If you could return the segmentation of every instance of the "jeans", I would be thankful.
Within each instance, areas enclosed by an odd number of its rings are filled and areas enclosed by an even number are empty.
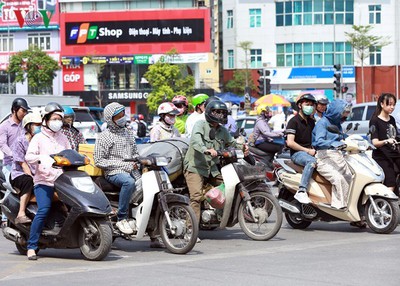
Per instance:
[[[27,249],[34,249],[34,250],[38,249],[38,244],[41,233],[45,222],[51,207],[52,202],[54,194],[54,189],[52,186],[42,185],[39,184],[34,187],[34,191],[38,207],[38,210],[34,218],[31,226]]]
[[[128,218],[128,211],[130,199],[136,188],[135,183],[135,179],[128,173],[121,173],[115,175],[107,176],[106,179],[112,184],[121,188],[119,196],[119,200],[118,211],[117,216],[119,221]]]
[[[295,164],[303,166],[304,168],[301,179],[299,187],[299,189],[307,190],[309,183],[316,165],[316,158],[308,154],[307,152],[303,151],[299,151],[295,153],[294,153],[291,158],[292,160]]]

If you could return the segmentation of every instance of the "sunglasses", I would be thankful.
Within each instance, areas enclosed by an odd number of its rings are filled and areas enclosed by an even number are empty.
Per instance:
[[[182,108],[187,106],[183,104],[174,104],[177,108]]]

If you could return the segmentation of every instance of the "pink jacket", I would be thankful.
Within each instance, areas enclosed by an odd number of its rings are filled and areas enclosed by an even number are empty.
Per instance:
[[[43,185],[54,186],[54,181],[62,174],[62,170],[47,166],[38,163],[44,155],[49,155],[58,153],[66,149],[71,149],[70,143],[65,135],[61,131],[54,133],[44,126],[42,126],[41,132],[33,137],[29,145],[25,158],[27,163],[32,164],[36,164],[36,172],[34,176],[34,185],[43,184]]]

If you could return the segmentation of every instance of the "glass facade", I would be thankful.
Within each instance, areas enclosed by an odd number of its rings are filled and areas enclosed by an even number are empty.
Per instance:
[[[309,25],[326,25],[341,24],[352,25],[354,21],[354,0],[299,0],[297,1],[290,1],[276,2],[276,26],[286,26]]]
[[[338,63],[345,65],[353,65],[353,57],[352,48],[349,43],[341,42],[315,42],[311,43],[307,42],[308,43],[296,43],[276,44],[277,66],[287,67],[298,66],[322,66],[331,65]]]

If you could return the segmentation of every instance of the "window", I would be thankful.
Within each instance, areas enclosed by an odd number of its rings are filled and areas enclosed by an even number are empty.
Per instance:
[[[232,29],[233,27],[233,10],[228,10],[227,13],[227,29]]]
[[[163,1],[164,3],[164,8],[188,8],[193,7],[193,1],[191,0],[172,0],[168,1]]]
[[[232,50],[228,50],[228,67],[229,69],[233,69],[234,67],[234,51]]]
[[[370,61],[370,65],[381,65],[381,48],[375,47],[371,47],[370,49],[370,53],[369,57]]]
[[[314,0],[316,1],[308,0],[294,0],[292,1],[284,1],[276,2],[276,26],[307,25],[318,25],[322,24],[326,25],[341,24],[352,25],[354,18],[354,0]],[[376,4],[371,6],[377,6]],[[380,12],[379,14],[379,20],[380,18]]]
[[[356,107],[352,108],[351,119],[350,117],[349,121],[358,121],[362,120],[365,107],[363,106],[359,106],[361,107]]]
[[[381,5],[369,5],[369,24],[380,24],[381,22]]]
[[[157,8],[161,8],[159,0],[131,0],[133,1],[129,1],[129,5],[130,9],[140,9]]]
[[[125,10],[126,6],[124,1],[114,1],[110,2],[97,2],[95,3],[97,12],[98,11],[106,11]]]
[[[13,51],[13,36],[11,33],[9,38],[7,34],[0,34],[0,51],[3,52]]]
[[[327,66],[332,65],[335,63],[340,63],[344,65],[353,65],[353,59],[352,48],[349,43],[341,42],[336,42],[335,44],[332,42],[317,42],[313,43],[307,42],[309,43],[298,43],[276,44],[276,54],[277,66],[284,66],[288,67],[293,66]],[[380,55],[376,58],[380,59]]]
[[[250,58],[251,68],[257,68],[262,67],[262,50],[260,49],[251,49],[250,52]]]
[[[250,18],[250,28],[261,27],[261,9],[251,9],[249,10]]]
[[[33,34],[28,34],[28,45],[29,47],[33,45],[39,48],[44,51],[52,49],[51,48],[51,38],[50,33],[31,33]]]

